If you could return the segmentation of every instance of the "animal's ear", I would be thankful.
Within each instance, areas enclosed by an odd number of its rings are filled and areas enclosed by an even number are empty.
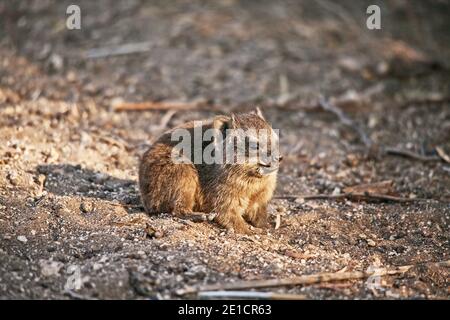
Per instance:
[[[221,139],[215,141],[222,141],[222,139],[225,139],[230,132],[226,130],[233,129],[234,127],[234,123],[235,119],[233,114],[231,117],[220,115],[221,116],[216,116],[213,121],[213,125],[212,125],[214,129],[219,131],[221,136]]]
[[[236,129],[236,116],[233,112],[231,115],[230,128],[234,129],[235,127]]]
[[[216,116],[213,121],[213,128],[221,131],[224,132],[228,129],[230,129],[232,128],[233,120],[233,115],[230,119],[230,117],[219,115],[221,116]]]
[[[259,117],[265,121],[266,121],[266,120],[260,108],[259,107],[258,105],[253,112],[255,114]]]

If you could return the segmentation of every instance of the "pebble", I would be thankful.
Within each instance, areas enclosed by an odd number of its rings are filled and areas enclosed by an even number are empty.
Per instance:
[[[46,277],[56,275],[58,275],[60,270],[63,266],[63,263],[57,261],[45,260],[40,260],[39,264],[41,268],[41,274]]]
[[[80,210],[85,213],[87,213],[92,212],[93,208],[93,207],[92,203],[86,202],[82,202],[80,206]]]
[[[55,70],[58,71],[62,69],[63,67],[64,61],[63,63],[63,58],[59,55],[55,53],[52,53],[49,59],[50,66]]]
[[[24,236],[20,235],[22,236],[18,236],[17,238],[20,242],[25,243],[27,243],[28,239]]]
[[[10,171],[7,176],[11,184],[15,186],[19,184],[19,180],[18,175],[16,171]]]
[[[94,263],[93,266],[93,270],[96,271],[100,270],[103,266],[101,263]]]
[[[147,223],[145,229],[145,230],[147,237],[152,238],[161,238],[163,236],[163,232],[155,229],[151,225]]]
[[[341,194],[341,189],[338,187],[334,188],[334,189],[332,193],[332,195],[337,195]]]

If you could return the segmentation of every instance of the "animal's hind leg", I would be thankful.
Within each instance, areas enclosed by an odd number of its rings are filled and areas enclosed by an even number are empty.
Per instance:
[[[169,183],[173,185],[173,190],[167,190],[167,192],[173,192],[168,203],[171,212],[177,215],[184,215],[192,213],[198,202],[199,187],[198,174],[196,170],[192,165],[184,164],[171,164],[172,167],[170,171],[171,173],[170,179],[173,180]]]
[[[156,144],[153,148],[144,155],[140,163],[139,176],[139,181],[142,200],[147,213],[151,214],[156,213],[172,213],[181,215],[190,213],[198,203],[199,185],[198,173],[195,167],[191,164],[181,164],[173,163],[170,157],[170,148],[162,144]]]
[[[173,209],[171,210],[173,214],[180,215],[184,215],[192,213],[194,208],[195,202],[195,188],[192,188],[188,189],[182,189],[178,190],[178,191],[174,198]]]

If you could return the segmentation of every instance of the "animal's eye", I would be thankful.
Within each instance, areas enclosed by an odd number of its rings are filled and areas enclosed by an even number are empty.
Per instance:
[[[250,141],[249,146],[250,148],[254,150],[258,150],[259,148],[259,142],[257,141]]]
[[[251,139],[247,137],[245,139],[246,145],[246,147],[247,145],[249,149],[255,150],[259,150],[259,142],[256,140]]]

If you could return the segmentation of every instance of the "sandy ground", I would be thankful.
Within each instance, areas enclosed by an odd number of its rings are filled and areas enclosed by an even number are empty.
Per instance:
[[[196,1],[180,2],[104,1],[77,1],[83,12],[82,30],[69,32],[65,27],[66,1],[0,1],[0,298],[83,298],[183,298],[182,289],[189,286],[245,280],[281,278],[308,274],[416,264],[406,274],[381,278],[268,289],[272,291],[303,294],[307,298],[371,299],[416,298],[449,299],[449,269],[419,263],[449,260],[450,165],[442,160],[423,161],[378,153],[379,148],[396,147],[436,158],[436,146],[450,154],[449,5],[441,1],[431,1],[412,8],[402,1],[383,2],[383,29],[375,32],[365,29],[365,2],[300,1],[280,2]],[[272,226],[259,235],[243,236],[227,232],[213,223],[179,219],[166,214],[149,217],[142,210],[136,183],[138,157],[162,131],[191,119],[203,119],[216,115],[218,110],[165,112],[115,112],[113,106],[120,102],[163,101],[206,101],[224,113],[246,111],[258,103],[274,127],[281,130],[281,147],[286,159],[279,173],[276,195],[341,194],[345,187],[390,180],[396,196],[430,200],[404,203],[380,201],[273,199],[270,205]],[[343,125],[335,115],[316,107],[319,94],[329,98],[360,125],[377,146],[368,151],[353,130]],[[93,59],[85,58],[90,49],[147,41],[151,49],[143,53]],[[281,215],[281,227],[274,229],[276,215]]]

